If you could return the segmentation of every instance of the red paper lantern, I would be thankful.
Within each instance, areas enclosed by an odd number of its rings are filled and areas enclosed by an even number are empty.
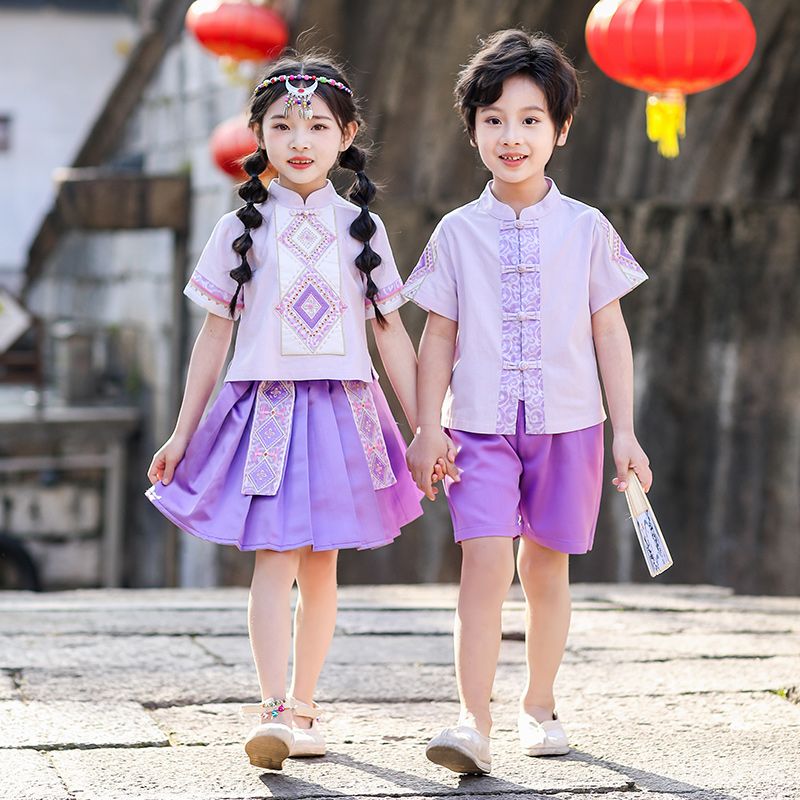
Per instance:
[[[225,56],[237,61],[249,60],[262,61],[275,58],[288,43],[289,31],[283,18],[273,9],[245,0],[196,0],[187,11],[185,22],[187,27],[204,47],[219,56]]]
[[[659,152],[667,158],[678,155],[678,137],[685,135],[685,95],[698,92],[723,83],[741,72],[750,60],[755,49],[756,32],[748,11],[738,0],[601,0],[593,8],[587,21],[585,34],[589,53],[600,69],[613,79],[649,93],[647,105],[647,124],[650,140],[659,142]]]
[[[212,133],[210,141],[210,149],[213,160],[219,168],[238,181],[246,180],[248,176],[241,167],[241,160],[255,151],[257,147],[256,137],[248,126],[248,119],[246,115],[239,115],[219,124]]]

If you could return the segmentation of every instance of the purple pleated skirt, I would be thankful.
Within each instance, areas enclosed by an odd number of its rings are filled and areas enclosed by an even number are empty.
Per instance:
[[[345,389],[339,380],[296,381],[291,431],[282,479],[275,495],[243,494],[242,487],[259,382],[244,381],[226,382],[190,442],[170,484],[155,483],[147,492],[148,499],[171,521],[185,531],[206,540],[247,550],[266,549],[281,551],[310,546],[316,551],[347,548],[368,549],[386,545],[400,534],[400,528],[421,515],[421,495],[405,465],[405,444],[377,380],[368,385],[376,408],[386,450],[396,482],[385,488],[375,489],[362,442]]]

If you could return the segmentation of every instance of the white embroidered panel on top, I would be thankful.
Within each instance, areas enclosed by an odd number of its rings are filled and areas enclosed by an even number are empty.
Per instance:
[[[341,298],[341,276],[334,207],[330,206],[319,209],[294,209],[278,206],[275,211],[280,297],[276,310],[281,320],[281,354],[286,355],[345,355],[343,317],[346,307]]]

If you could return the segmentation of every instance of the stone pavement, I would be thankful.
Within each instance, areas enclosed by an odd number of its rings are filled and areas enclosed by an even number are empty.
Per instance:
[[[774,800],[800,796],[800,598],[738,597],[721,588],[654,585],[575,585],[572,633],[557,687],[559,710],[575,747],[569,756],[537,760],[519,755],[515,740],[515,704],[524,676],[524,609],[517,592],[506,605],[501,661],[495,687],[494,771],[490,777],[459,777],[425,761],[424,743],[439,727],[456,721],[451,626],[456,590],[451,586],[350,587],[342,589],[338,632],[320,685],[319,699],[329,707],[326,726],[330,752],[324,759],[287,761],[282,774],[251,768],[240,746],[250,723],[238,717],[238,704],[259,700],[246,637],[246,590],[99,590],[48,594],[0,593],[0,799],[5,800],[226,800],[249,798],[504,798],[686,798],[690,800]]]

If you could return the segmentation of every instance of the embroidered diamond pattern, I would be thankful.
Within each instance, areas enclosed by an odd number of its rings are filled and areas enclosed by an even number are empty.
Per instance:
[[[286,227],[279,239],[306,268],[313,268],[335,240],[335,236],[316,215],[310,212],[305,212],[294,215],[290,224]]]
[[[316,351],[342,316],[346,307],[331,286],[315,271],[307,270],[297,279],[276,308],[281,317],[291,326],[310,351]]]
[[[294,304],[294,308],[311,330],[315,327],[329,308],[329,304],[325,300],[320,293],[313,285],[309,285]]]

